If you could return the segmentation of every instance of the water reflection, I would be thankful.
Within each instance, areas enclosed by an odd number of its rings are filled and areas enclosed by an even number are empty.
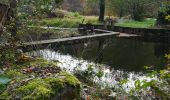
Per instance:
[[[152,66],[156,68],[154,69],[163,69],[166,64],[166,60],[164,57],[164,56],[166,53],[170,53],[168,50],[170,49],[170,46],[161,44],[151,43],[138,41],[134,40],[122,39],[118,39],[114,38],[116,39],[106,40],[101,40],[85,43],[73,44],[75,45],[60,46],[59,48],[55,48],[52,50],[61,52],[63,54],[68,54],[78,58],[82,58],[86,60],[91,61],[98,63],[106,64],[112,67],[115,67],[113,68],[119,70],[132,71],[139,71],[137,72],[144,70],[143,67],[144,66]]]

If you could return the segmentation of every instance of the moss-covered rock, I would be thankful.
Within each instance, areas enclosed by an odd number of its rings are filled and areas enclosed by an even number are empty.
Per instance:
[[[17,67],[5,72],[8,77],[12,80],[5,91],[4,92],[0,94],[0,99],[7,99],[11,100],[14,99],[33,100],[39,100],[37,99],[43,100],[59,98],[62,99],[61,97],[66,98],[64,97],[68,97],[65,95],[69,95],[72,96],[68,98],[74,99],[80,97],[80,91],[81,85],[79,81],[75,76],[71,74],[61,70],[58,72],[52,72],[50,73],[49,69],[53,68],[57,68],[57,62],[52,61],[48,61],[41,58],[39,58],[25,63],[19,64],[18,63]],[[37,71],[37,72],[33,70],[27,73],[25,73],[24,74],[23,69],[28,68],[25,66],[32,66],[36,67],[39,71]],[[41,74],[47,74],[47,72],[51,74],[50,75],[46,75],[43,77],[41,77]]]

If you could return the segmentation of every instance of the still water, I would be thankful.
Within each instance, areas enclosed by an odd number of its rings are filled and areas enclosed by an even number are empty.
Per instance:
[[[91,61],[93,62],[105,64],[110,66],[117,70],[134,71],[142,71],[144,70],[144,66],[151,66],[155,68],[153,69],[162,69],[166,65],[166,61],[165,54],[170,53],[170,46],[164,44],[152,43],[127,39],[114,38],[110,40],[88,42],[88,43],[73,44],[73,45],[62,46],[57,48],[53,48],[53,50],[59,52],[63,54],[68,54],[74,57],[81,58],[82,58],[85,60]]]

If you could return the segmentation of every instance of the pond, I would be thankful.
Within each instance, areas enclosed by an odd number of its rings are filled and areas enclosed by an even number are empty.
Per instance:
[[[169,49],[170,49],[170,46],[164,44],[152,43],[134,40],[128,39],[112,38],[114,39],[102,41],[96,41],[85,43],[76,44],[64,46],[62,46],[58,48],[54,48],[53,50],[61,53],[66,55],[67,54],[68,54],[74,57],[81,58],[85,59],[86,60],[94,62],[99,63],[105,64],[110,66],[117,70],[134,71],[136,72],[143,71],[144,66],[151,66],[155,68],[153,69],[161,69],[166,65],[166,61],[165,54],[167,54]]]
[[[166,53],[169,53],[169,45],[160,44],[156,43],[151,43],[140,41],[128,39],[112,38],[112,39],[96,41],[90,41],[86,43],[81,43],[70,45],[65,45],[58,47],[52,47],[41,50],[33,51],[34,52],[29,52],[30,55],[37,56],[42,56],[46,59],[53,60],[57,60],[60,62],[59,66],[64,69],[72,73],[75,73],[76,69],[83,71],[87,69],[87,66],[91,65],[95,66],[96,70],[102,69],[104,73],[104,75],[101,79],[97,78],[94,78],[94,81],[99,84],[103,86],[107,86],[112,87],[113,85],[116,86],[120,80],[125,79],[131,80],[123,87],[127,90],[130,90],[130,88],[134,87],[134,82],[136,79],[143,80],[150,80],[152,79],[146,77],[145,74],[146,70],[145,72],[144,66],[152,66],[155,70],[164,68],[167,62],[166,58],[164,57]],[[97,67],[102,66],[102,68]],[[102,64],[102,65],[98,65],[98,64]]]

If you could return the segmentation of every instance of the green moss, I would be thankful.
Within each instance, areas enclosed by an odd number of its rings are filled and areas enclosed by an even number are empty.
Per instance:
[[[74,76],[73,75],[63,71],[59,73],[59,76],[64,76],[63,80],[64,80],[66,84],[74,86],[79,85],[80,85],[80,81]]]
[[[57,62],[53,61],[52,62],[45,60],[41,58],[39,58],[29,62],[23,64],[17,65],[20,66],[21,66],[19,70],[19,67],[6,72],[6,76],[7,76],[12,79],[10,80],[15,80],[15,81],[10,83],[5,91],[1,94],[0,95],[0,99],[6,99],[17,98],[25,100],[35,100],[39,99],[42,100],[46,100],[51,98],[55,95],[59,93],[63,89],[74,86],[75,89],[77,94],[81,93],[80,92],[80,83],[78,79],[74,76],[66,72],[52,73],[50,73],[54,75],[50,76],[46,76],[45,78],[37,77],[35,74],[37,73],[22,74],[21,71],[24,67],[30,66],[47,67],[57,67]],[[30,74],[35,76],[35,78],[31,80],[25,81],[25,80],[29,79]]]
[[[23,74],[15,69],[16,70],[11,70],[6,72],[6,75],[11,79],[13,79],[17,82],[21,81],[23,79],[28,78],[28,76],[24,74]]]
[[[30,100],[31,99],[36,100],[34,99],[38,100],[36,99],[41,99],[46,100],[44,99],[50,98],[51,95],[55,93],[53,92],[51,87],[50,84],[46,83],[43,79],[35,79],[31,81],[26,85],[22,86],[16,89],[16,94],[22,98],[26,100]]]
[[[52,87],[55,93],[56,93],[61,89],[64,87],[64,81],[62,79],[56,78],[47,78],[43,80],[45,81],[45,82],[51,85],[51,89]]]
[[[49,98],[50,98],[51,92],[50,90],[42,86],[40,86],[36,88],[37,89],[33,91],[34,93],[30,95],[28,95],[24,97],[23,96],[23,100],[39,100],[37,99],[45,100]]]
[[[32,61],[31,60],[30,65],[34,66],[47,67],[51,66],[56,67],[58,66],[57,62],[56,62],[45,60],[43,58],[39,58],[34,61]]]
[[[8,91],[4,91],[1,95],[0,93],[0,100],[11,100],[12,98],[9,93]]]
[[[30,100],[31,99],[35,100],[39,99],[44,100],[48,99],[59,92],[62,89],[67,85],[72,86],[72,85],[76,86],[80,85],[79,81],[73,76],[64,72],[64,73],[62,72],[61,76],[65,76],[65,78],[64,79],[54,78],[37,79],[35,79],[31,81],[27,84],[18,88],[17,88],[15,92],[17,96],[26,100]]]
[[[42,58],[37,58],[35,59],[30,61],[26,61],[28,62],[18,64],[17,67],[14,68],[17,68],[19,70],[22,68],[29,66],[35,66],[43,68],[44,67],[58,67],[58,62],[54,61],[49,61]]]

